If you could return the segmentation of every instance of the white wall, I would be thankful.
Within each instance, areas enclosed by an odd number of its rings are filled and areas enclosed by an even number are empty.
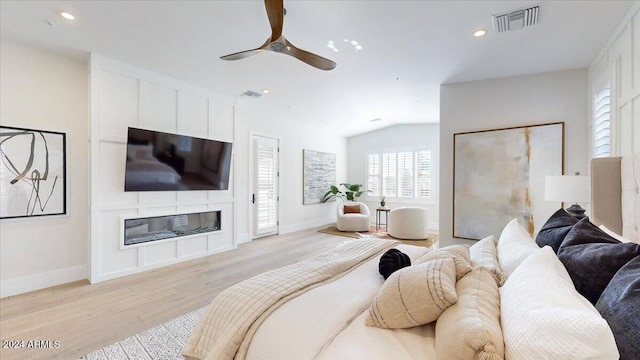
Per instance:
[[[637,2],[630,10],[599,55],[589,69],[590,91],[589,101],[593,100],[593,94],[608,84],[611,86],[612,156],[620,156],[640,151],[640,2]]]
[[[366,166],[368,152],[385,149],[397,149],[410,147],[425,146],[432,150],[432,171],[433,199],[428,201],[420,201],[412,200],[405,202],[396,202],[386,199],[387,207],[394,208],[405,206],[412,206],[423,207],[429,210],[429,229],[437,233],[438,228],[439,215],[438,204],[439,200],[438,193],[439,165],[439,124],[407,124],[392,126],[348,138],[348,182],[366,184],[367,180]],[[375,197],[368,198],[364,195],[365,202],[372,211],[371,220],[375,222],[375,210],[379,205],[379,199]]]
[[[301,119],[292,117],[287,109],[269,105],[266,98],[265,99],[245,100],[236,109],[236,126],[235,135],[236,159],[237,195],[236,199],[238,238],[245,242],[250,239],[250,212],[249,194],[251,194],[249,176],[249,137],[251,132],[280,139],[280,200],[279,204],[280,224],[279,233],[282,234],[335,222],[335,203],[303,205],[303,149],[311,150],[336,154],[336,175],[338,183],[347,181],[347,143],[346,138],[331,134],[331,130],[323,129],[319,123],[317,127],[310,127]]]
[[[4,220],[0,225],[0,297],[7,296],[87,278],[88,250],[88,139],[87,78],[86,63],[66,58],[49,52],[2,40],[0,44],[0,122],[2,126],[8,126],[62,132],[66,133],[68,216],[47,217],[19,220]]]
[[[91,114],[90,137],[91,144],[90,189],[91,226],[90,230],[91,246],[91,282],[97,282],[235,248],[234,199],[233,184],[225,191],[173,191],[151,192],[124,192],[124,176],[126,153],[127,128],[131,126],[172,133],[215,139],[230,142],[234,142],[234,100],[208,90],[155,73],[93,54],[90,63],[90,98]],[[123,249],[123,218],[132,218],[222,210],[221,231],[172,239],[168,241],[148,243],[143,246]],[[229,182],[235,181],[232,173]]]
[[[572,70],[470,82],[441,85],[440,116],[440,218],[439,229],[441,246],[457,243],[474,243],[452,237],[453,168],[453,133],[565,121],[565,173],[572,173],[579,171],[583,174],[588,173],[589,146],[589,124],[588,77],[586,69]]]

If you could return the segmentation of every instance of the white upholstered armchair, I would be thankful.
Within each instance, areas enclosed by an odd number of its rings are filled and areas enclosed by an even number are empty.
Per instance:
[[[337,229],[340,231],[369,231],[370,217],[370,211],[366,204],[359,202],[344,202],[337,205]]]
[[[416,240],[423,240],[428,238],[428,214],[427,209],[415,207],[404,207],[391,210],[388,221],[389,221],[387,233],[394,238]]]

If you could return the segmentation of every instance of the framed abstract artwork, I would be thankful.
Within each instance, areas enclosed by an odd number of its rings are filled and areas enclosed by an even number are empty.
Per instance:
[[[67,214],[66,185],[66,133],[1,126],[0,131],[0,219],[23,218],[54,215],[63,215]]]
[[[493,234],[497,239],[505,225],[514,218],[533,236],[553,212],[562,205],[558,202],[549,202],[544,200],[545,175],[562,175],[564,170],[564,122],[552,123],[454,134],[453,236],[459,238],[477,240]]]
[[[320,152],[303,149],[303,205],[320,203],[324,194],[327,192],[331,185],[335,185],[336,179],[336,154]]]

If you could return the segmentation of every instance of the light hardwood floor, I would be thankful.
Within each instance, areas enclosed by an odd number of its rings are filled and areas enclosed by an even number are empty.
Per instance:
[[[0,338],[4,344],[0,354],[0,359],[73,359],[206,305],[221,291],[233,284],[260,273],[299,261],[350,240],[344,237],[319,233],[314,229],[296,233],[259,239],[249,243],[240,245],[238,249],[166,267],[96,284],[90,284],[84,281],[0,299]],[[59,341],[59,347],[51,349],[5,349],[6,341],[24,341],[24,346],[32,345],[29,341]]]

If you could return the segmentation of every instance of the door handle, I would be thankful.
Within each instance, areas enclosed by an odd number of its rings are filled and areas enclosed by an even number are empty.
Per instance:
[[[256,199],[255,194],[256,193],[252,194],[252,203],[256,204],[255,203]]]

